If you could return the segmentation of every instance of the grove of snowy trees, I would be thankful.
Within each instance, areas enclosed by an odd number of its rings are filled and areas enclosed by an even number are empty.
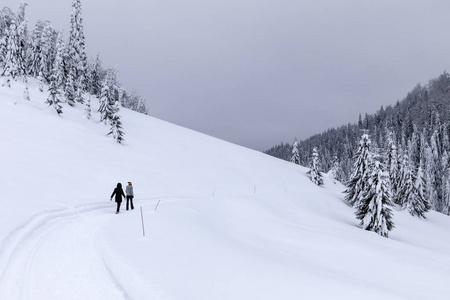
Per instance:
[[[310,166],[312,161],[313,149],[317,149],[320,159],[320,170],[325,172],[332,171],[334,178],[347,185],[365,185],[371,177],[371,182],[377,182],[382,176],[373,169],[376,160],[379,167],[384,170],[393,205],[409,210],[412,215],[424,217],[424,212],[430,209],[449,215],[450,209],[450,75],[446,71],[437,78],[432,80],[425,85],[417,85],[403,100],[399,101],[393,106],[383,107],[372,115],[359,116],[358,122],[327,130],[295,144],[301,165]],[[289,161],[293,150],[293,145],[282,143],[269,149],[265,153]],[[361,198],[354,195],[358,190],[346,193],[346,198],[350,205],[355,205],[356,200]],[[361,137],[365,134],[370,141],[370,152],[361,146]],[[362,176],[366,178],[364,182],[358,182]],[[361,186],[365,193],[369,192]]]
[[[47,104],[55,109],[58,114],[63,114],[61,103],[66,103],[71,106],[80,105],[85,105],[85,116],[91,119],[90,95],[100,100],[101,120],[111,126],[109,134],[120,144],[123,140],[123,132],[120,120],[119,108],[124,107],[144,114],[148,114],[144,99],[133,92],[129,93],[122,88],[117,78],[117,71],[113,69],[103,69],[98,55],[93,59],[89,60],[86,53],[81,3],[81,0],[73,0],[69,35],[65,41],[63,31],[54,29],[49,21],[39,21],[30,32],[25,15],[27,4],[22,2],[17,13],[6,7],[0,11],[0,73],[3,78],[3,86],[11,87],[11,80],[22,80],[26,85],[23,98],[30,100],[28,91],[27,78],[33,77],[38,81],[40,92],[49,92]],[[48,90],[44,91],[44,84],[48,86]],[[90,99],[85,103],[86,98]]]

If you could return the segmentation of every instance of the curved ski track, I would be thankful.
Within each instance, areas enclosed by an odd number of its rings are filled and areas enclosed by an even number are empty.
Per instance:
[[[128,295],[105,262],[97,244],[96,232],[107,220],[113,216],[110,203],[98,204],[83,205],[67,209],[41,212],[35,215],[27,222],[10,233],[4,241],[0,251],[0,299],[130,299]],[[102,286],[97,286],[100,281]]]

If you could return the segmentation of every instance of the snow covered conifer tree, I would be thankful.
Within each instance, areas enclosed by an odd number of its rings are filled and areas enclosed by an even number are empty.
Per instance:
[[[85,91],[87,86],[86,84],[87,56],[85,50],[85,38],[84,34],[82,13],[81,2],[80,0],[73,0],[72,3],[71,22],[70,26],[69,45],[68,47],[69,51],[69,68],[73,73],[73,79],[77,86],[74,91],[74,92],[78,93],[78,87]]]
[[[313,150],[312,157],[312,161],[310,173],[310,177],[311,181],[315,183],[317,185],[323,185],[323,180],[322,175],[319,169],[319,156],[318,151],[316,147],[314,147]]]
[[[119,105],[117,100],[116,102],[113,110],[113,114],[110,120],[110,123],[111,127],[110,132],[106,135],[112,135],[113,137],[117,142],[118,143],[122,143],[124,139],[123,140],[124,133],[122,129],[122,124],[120,120],[119,109]]]
[[[50,78],[50,82],[49,89],[50,94],[46,102],[49,106],[53,107],[59,115],[62,113],[62,107],[60,104],[61,100],[60,97],[60,93],[56,82],[56,78],[54,74],[52,74]]]
[[[146,106],[145,105],[145,99],[141,97],[140,96],[138,103],[136,111],[143,114],[148,114],[148,110]]]
[[[334,156],[332,163],[332,166],[331,171],[334,183],[336,183],[336,181],[340,181],[341,179],[340,164],[338,159],[337,156]]]
[[[17,27],[18,41],[18,67],[19,75],[22,76],[27,76],[28,74],[27,60],[28,50],[27,52],[28,44],[27,37],[28,33],[27,28],[27,22],[28,21],[24,20],[19,23],[18,29]]]
[[[425,196],[425,190],[424,183],[423,174],[421,166],[419,166],[415,180],[413,191],[413,196],[408,199],[409,200],[406,205],[408,210],[412,216],[416,216],[420,217],[425,218],[424,213],[429,212],[430,206]]]
[[[298,165],[300,164],[300,160],[298,147],[298,143],[296,137],[295,139],[292,146],[292,150],[291,154],[292,154],[291,158],[291,162]]]
[[[378,161],[375,162],[371,168],[371,171],[368,177],[368,183],[365,187],[366,189],[356,207],[357,209],[355,216],[361,221],[360,224],[363,229],[375,232],[384,237],[388,237],[388,233],[393,229],[394,225],[392,218],[390,189],[388,183],[387,174],[383,171],[384,166]]]
[[[4,69],[2,75],[3,76],[7,77],[7,85],[10,86],[9,82],[10,78],[15,79],[20,73],[20,64],[19,60],[20,60],[19,38],[16,24],[14,20],[11,20],[11,24],[8,29],[6,33],[6,52],[4,62]]]
[[[391,129],[387,129],[386,136],[386,143],[385,162],[389,175],[392,197],[395,198],[397,193],[398,185],[398,167],[397,148],[395,144],[394,135]]]
[[[102,85],[101,96],[100,94],[99,103],[99,107],[98,111],[100,114],[100,122],[104,122],[106,126],[106,123],[108,118],[107,115],[107,107],[109,104],[109,88],[107,84],[106,80],[105,80]]]
[[[67,80],[66,82],[64,91],[66,100],[69,105],[73,107],[74,105],[75,107],[75,100],[74,81],[73,74],[72,72],[68,72],[67,76]]]
[[[90,93],[94,95],[99,96],[101,92],[101,81],[100,77],[101,67],[101,63],[98,54],[94,62],[91,66],[90,71],[89,82]]]
[[[29,48],[28,61],[29,71],[29,75],[37,78],[41,72],[42,50],[41,44],[42,34],[43,30],[45,26],[45,23],[39,20],[36,24],[32,34],[30,47]]]
[[[370,167],[373,163],[372,153],[370,148],[371,142],[367,133],[364,133],[361,138],[357,152],[352,174],[349,181],[347,183],[347,187],[345,191],[345,199],[350,205],[354,206],[362,199],[363,193],[367,184],[367,179],[370,173]]]
[[[64,60],[65,46],[63,38],[63,34],[61,30],[58,34],[57,38],[56,47],[56,55],[53,64],[53,70],[52,72],[54,73],[55,77],[56,84],[61,91],[65,91],[65,85],[66,77],[65,79]]]
[[[435,166],[435,162],[433,156],[431,146],[430,148],[427,143],[427,145],[425,145],[424,154],[425,186],[425,197],[428,201],[432,209],[437,198],[437,195],[435,181],[435,172],[434,174]]]
[[[53,65],[57,49],[56,50],[55,42],[57,34],[55,29],[51,25],[47,20],[43,29],[41,40],[41,46],[40,44],[41,49],[40,64],[39,68],[42,73],[44,80],[49,83],[50,79],[53,69]]]
[[[402,208],[406,208],[407,204],[413,201],[414,196],[414,183],[416,180],[415,175],[411,167],[411,163],[407,154],[404,154],[404,157],[402,161],[402,165],[401,176],[402,180],[399,185],[399,187],[396,199],[397,200],[396,204],[400,205]]]

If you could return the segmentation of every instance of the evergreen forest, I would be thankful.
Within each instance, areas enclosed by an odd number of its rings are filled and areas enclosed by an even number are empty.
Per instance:
[[[419,177],[417,184],[423,184],[423,196],[433,210],[446,214],[450,214],[450,83],[450,75],[444,71],[440,76],[423,85],[419,84],[408,93],[404,99],[386,107],[381,107],[376,113],[361,115],[356,123],[351,123],[335,128],[331,128],[320,134],[314,135],[302,141],[295,140],[292,144],[282,143],[269,149],[265,153],[291,162],[293,153],[301,166],[312,166],[313,148],[317,149],[320,159],[320,170],[324,172],[332,171],[333,176],[344,184],[348,185],[354,174],[358,156],[358,150],[362,136],[366,134],[370,138],[372,155],[382,164],[385,171],[391,174],[390,182],[392,198],[396,204],[406,205],[400,193],[402,188],[406,186],[405,181],[414,180]],[[410,186],[414,185],[413,181]]]

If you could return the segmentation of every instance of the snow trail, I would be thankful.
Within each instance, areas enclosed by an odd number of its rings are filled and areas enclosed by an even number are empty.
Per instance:
[[[110,203],[104,204],[85,205],[58,211],[43,212],[36,215],[23,225],[12,232],[5,241],[0,252],[0,283],[1,299],[130,299],[104,261],[99,246],[98,232],[108,221],[112,216],[116,217]]]

